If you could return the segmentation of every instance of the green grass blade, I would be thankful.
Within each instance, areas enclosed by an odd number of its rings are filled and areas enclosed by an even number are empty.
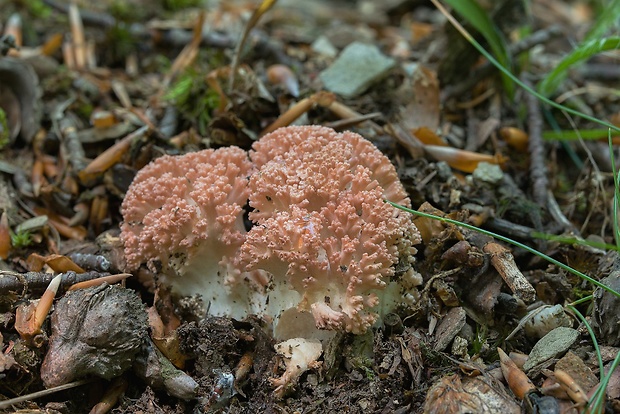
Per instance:
[[[539,83],[537,88],[539,93],[545,96],[550,96],[565,78],[569,69],[579,63],[601,52],[618,49],[620,46],[620,36],[606,37],[608,38],[590,40],[580,45],[568,55],[560,61],[560,63]]]
[[[586,296],[571,303],[574,306],[593,300],[593,295],[590,295]]]
[[[521,248],[555,265],[568,272],[573,274],[614,295],[620,298],[620,293],[587,275],[567,265],[540,252],[533,248],[504,236],[459,221],[422,212],[413,210],[387,200],[385,201],[395,207],[415,215],[453,224],[457,226],[463,227],[489,236]]]
[[[535,238],[545,240],[552,241],[568,245],[573,245],[586,246],[599,249],[606,250],[614,250],[620,252],[620,248],[618,245],[614,245],[602,242],[598,242],[590,240],[585,240],[572,237],[557,235],[549,234],[536,231],[532,231],[530,235]]]
[[[583,41],[585,42],[600,38],[604,36],[608,30],[610,28],[618,24],[618,16],[620,16],[620,0],[611,0],[607,5],[605,1],[602,1],[600,6],[601,10],[598,14],[598,18],[588,32]]]
[[[485,38],[492,52],[503,67],[508,68],[512,67],[510,54],[508,53],[505,40],[495,25],[491,20],[488,15],[475,0],[446,0],[447,3]],[[503,82],[508,96],[512,97],[514,93],[514,85],[511,79],[503,74]]]
[[[491,63],[514,82],[524,90],[533,95],[543,102],[553,107],[565,112],[611,129],[620,132],[620,128],[612,124],[557,103],[542,95],[525,84],[507,69],[503,66],[486,50],[465,30],[453,16],[452,17],[438,0],[430,0],[446,17],[455,28]]]
[[[620,198],[620,177],[617,175],[619,174],[617,170],[615,161],[613,144],[611,136],[611,131],[609,131],[608,142],[610,153],[610,158],[612,170],[614,181],[614,193],[612,213],[613,215],[613,220],[614,238],[617,246],[620,248],[620,226],[618,222],[618,206]]]
[[[551,141],[551,140],[564,141],[577,141],[581,139],[586,140],[595,140],[604,139],[608,138],[609,132],[609,128],[598,128],[600,129],[582,130],[570,130],[548,131],[544,131],[542,135],[543,139]]]
[[[604,367],[602,357],[598,343],[594,332],[591,326],[588,321],[572,304],[566,305],[578,318],[583,324],[587,330],[591,338],[597,357],[600,373],[604,372]]]
[[[613,373],[620,363],[620,352],[616,356],[609,369],[608,374],[603,376],[603,371],[601,371],[601,380],[598,388],[590,400],[588,407],[590,412],[596,413],[603,412],[602,407],[603,409],[607,386],[610,380]]]

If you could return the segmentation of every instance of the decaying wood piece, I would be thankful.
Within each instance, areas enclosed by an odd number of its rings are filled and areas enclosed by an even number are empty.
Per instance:
[[[9,292],[17,292],[23,294],[26,290],[36,291],[40,291],[45,289],[56,275],[44,272],[31,272],[23,273],[8,271],[0,271],[0,295],[5,295]],[[61,289],[65,289],[70,286],[78,283],[107,276],[108,274],[95,271],[91,271],[83,273],[77,273],[73,271],[59,274],[61,276],[60,285]]]
[[[483,246],[483,251],[490,255],[491,263],[500,274],[515,296],[527,303],[533,302],[536,296],[536,292],[534,288],[521,272],[514,261],[514,257],[508,249],[494,242],[489,242]]]

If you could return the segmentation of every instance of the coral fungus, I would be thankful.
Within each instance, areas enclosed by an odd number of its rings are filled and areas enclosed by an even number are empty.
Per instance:
[[[394,272],[394,266],[400,261],[411,262],[415,253],[413,245],[419,243],[419,234],[408,215],[384,202],[384,198],[407,205],[409,201],[392,164],[379,150],[361,136],[350,132],[339,134],[330,129],[321,127],[287,127],[268,135],[255,144],[251,158],[260,168],[250,179],[250,218],[257,223],[248,234],[246,241],[241,248],[240,260],[247,270],[266,270],[272,277],[268,313],[277,316],[280,312],[295,306],[301,311],[311,311],[318,328],[342,329],[361,334],[377,320],[376,309]],[[390,306],[400,301],[400,297],[384,299]],[[390,295],[394,295],[394,289],[388,289]]]
[[[122,232],[128,269],[134,269],[144,262],[152,268],[161,263],[162,282],[171,285],[176,293],[183,295],[201,294],[210,304],[210,314],[241,318],[250,314],[267,316],[277,320],[283,312],[292,309],[313,314],[316,327],[361,333],[370,327],[385,308],[389,310],[415,292],[414,286],[420,282],[410,265],[420,236],[409,215],[385,203],[384,199],[406,205],[410,203],[391,163],[371,142],[352,132],[338,133],[323,126],[283,127],[254,143],[250,161],[239,147],[208,150],[176,157],[162,156],[138,173],[124,200]],[[247,199],[252,210],[248,216],[255,223],[249,232],[244,229],[242,215]],[[398,275],[399,280],[394,280],[396,266],[410,269]]]
[[[153,269],[161,265],[161,283],[168,285],[179,295],[202,295],[209,303],[211,314],[221,316],[243,317],[254,310],[251,297],[254,293],[250,284],[241,283],[240,272],[233,266],[233,260],[245,238],[246,232],[243,221],[243,209],[249,194],[246,178],[252,173],[252,166],[245,151],[235,147],[206,150],[178,156],[162,156],[138,172],[127,193],[122,205],[123,222],[121,226],[121,237],[124,243],[127,270],[134,270],[143,262]]]

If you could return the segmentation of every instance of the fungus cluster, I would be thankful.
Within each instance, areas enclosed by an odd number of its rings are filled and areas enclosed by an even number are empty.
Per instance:
[[[241,318],[250,314],[268,317],[276,324],[276,338],[282,340],[308,335],[291,332],[290,317],[282,317],[292,313],[296,321],[313,320],[316,328],[363,333],[377,321],[378,317],[401,303],[415,300],[416,287],[421,281],[410,265],[421,237],[408,214],[385,203],[385,199],[408,206],[410,202],[391,162],[371,142],[352,132],[339,133],[319,125],[281,128],[257,141],[248,155],[241,149],[233,147],[159,158],[139,172],[130,187],[121,207],[125,222],[121,226],[128,270],[134,270],[143,263],[155,270],[161,270],[161,281],[180,295],[200,294],[209,305],[209,312],[214,315]],[[244,207],[248,203],[252,228],[247,232],[243,224]]]
[[[160,283],[171,288],[173,292],[181,296],[201,295],[210,306],[209,310],[212,315],[242,318],[261,309],[253,307],[252,295],[259,294],[265,281],[241,283],[241,272],[236,268],[235,257],[247,237],[242,215],[249,195],[248,178],[253,172],[253,167],[245,151],[235,147],[212,149],[186,154],[182,156],[162,156],[140,170],[134,179],[123,201],[121,208],[124,220],[121,226],[121,237],[124,243],[126,271],[134,271],[144,262],[152,271],[157,271]]]
[[[392,164],[372,143],[357,134],[349,132],[338,134],[330,128],[311,126],[283,129],[266,136],[256,143],[250,155],[259,172],[251,176],[249,186],[250,219],[256,223],[240,250],[239,263],[242,269],[252,271],[267,271],[271,278],[271,289],[269,299],[269,315],[277,315],[290,308],[311,312],[318,328],[340,329],[361,334],[375,322],[381,294],[394,274],[394,265],[403,260],[409,264],[416,250],[411,245],[419,241],[417,231],[408,215],[386,203],[384,199],[407,205],[409,201]]]

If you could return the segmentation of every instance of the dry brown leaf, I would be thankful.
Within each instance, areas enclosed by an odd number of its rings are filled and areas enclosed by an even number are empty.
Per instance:
[[[401,112],[401,117],[403,121],[403,125],[410,130],[415,130],[422,127],[426,127],[432,131],[438,130],[440,119],[440,107],[439,84],[436,73],[431,69],[419,64],[416,69],[412,74],[409,82],[403,87],[412,99],[404,108]]]

